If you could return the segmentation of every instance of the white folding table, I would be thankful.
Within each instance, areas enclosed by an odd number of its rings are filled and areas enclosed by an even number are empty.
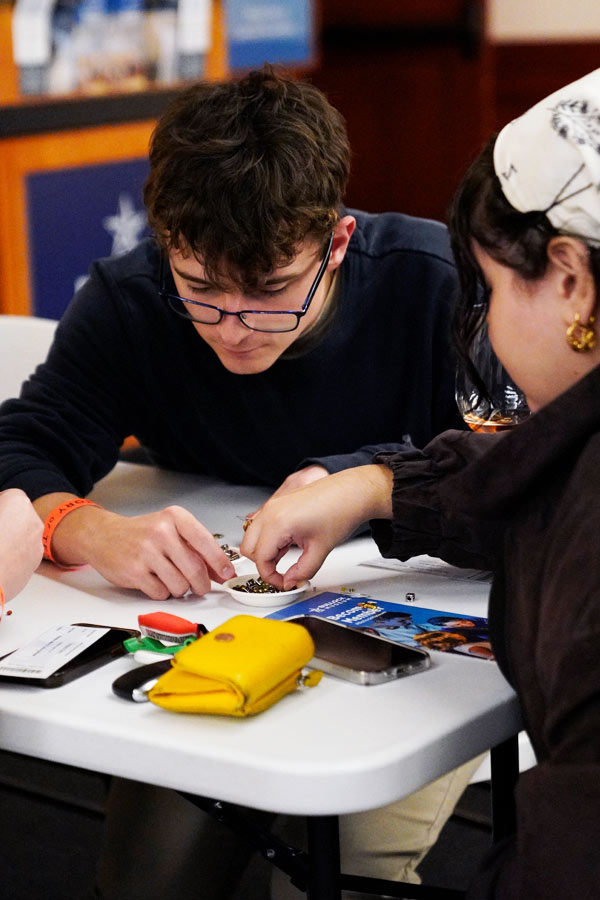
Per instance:
[[[0,688],[0,748],[262,810],[307,816],[309,824],[309,854],[308,895],[311,900],[336,900],[340,895],[339,867],[335,859],[337,815],[384,806],[409,794],[490,747],[507,746],[513,759],[512,740],[520,728],[517,699],[493,662],[433,651],[431,668],[421,674],[366,688],[325,675],[318,687],[295,692],[255,718],[240,719],[169,713],[151,704],[130,704],[111,693],[112,681],[135,664],[124,657],[54,690],[3,684]],[[193,596],[156,603],[138,592],[113,587],[89,567],[66,573],[45,562],[23,593],[13,600],[0,626],[0,655],[9,652],[56,623],[86,622],[136,628],[138,614],[163,609],[212,627],[239,613],[264,615],[270,610],[247,608],[218,588],[201,598]],[[199,476],[186,475],[121,462],[90,496],[107,507],[131,516],[173,504],[183,505],[232,547],[241,542],[243,518],[268,496],[265,489],[229,485]],[[311,584],[320,590],[345,588],[382,600],[403,602],[406,592],[415,593],[415,605],[471,615],[486,615],[487,584],[414,573],[401,574],[360,564],[379,555],[370,537],[358,537],[335,549]],[[512,763],[506,772],[509,781],[515,776]]]

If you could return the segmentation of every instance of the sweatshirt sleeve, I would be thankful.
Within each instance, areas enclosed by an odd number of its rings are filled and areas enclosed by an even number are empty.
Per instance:
[[[396,454],[414,449],[410,436],[404,434],[402,442],[363,446],[352,453],[332,455],[324,457],[313,457],[304,459],[297,467],[297,471],[311,465],[319,465],[326,469],[330,475],[351,468],[371,464],[375,455],[381,453]]]
[[[0,408],[0,490],[10,487],[20,487],[33,500],[47,493],[61,491],[84,495],[92,489],[94,483],[110,471],[116,463],[122,441],[128,434],[123,413],[132,381],[128,376],[128,367],[133,354],[120,319],[125,313],[118,310],[118,290],[102,267],[95,263],[89,280],[74,298],[59,324],[47,359],[24,384],[19,398],[5,401]]]
[[[426,554],[443,559],[456,566],[491,569],[502,538],[503,523],[494,519],[478,519],[471,515],[462,502],[461,481],[467,467],[481,458],[499,437],[494,435],[486,435],[455,431],[448,431],[436,438],[423,451],[415,449],[397,454],[377,453],[371,461],[388,466],[393,471],[393,486],[392,501],[393,517],[391,521],[372,521],[371,526],[373,536],[383,557],[405,560],[417,555]]]

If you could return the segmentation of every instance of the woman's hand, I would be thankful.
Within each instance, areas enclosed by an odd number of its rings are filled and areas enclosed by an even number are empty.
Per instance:
[[[286,495],[328,475],[328,471],[322,466],[315,464],[304,468],[290,474],[281,484],[269,499]],[[248,522],[264,507],[264,503],[259,509],[246,515],[245,521]]]
[[[288,589],[314,575],[330,551],[347,537],[362,523],[373,518],[391,518],[392,471],[376,464],[346,470],[326,477],[290,493],[272,497],[252,518],[240,548],[243,555],[254,560],[262,578],[280,589]],[[277,572],[276,565],[294,544],[302,550],[301,558],[283,574]]]

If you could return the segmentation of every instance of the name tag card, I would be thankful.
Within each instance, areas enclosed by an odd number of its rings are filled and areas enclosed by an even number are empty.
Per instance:
[[[56,625],[44,632],[28,644],[5,657],[0,662],[0,676],[46,679],[60,669],[109,632],[110,628],[102,628],[79,625]]]

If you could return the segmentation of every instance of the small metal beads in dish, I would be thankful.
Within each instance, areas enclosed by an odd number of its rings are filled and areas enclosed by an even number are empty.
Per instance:
[[[225,582],[222,587],[230,593],[232,597],[245,605],[257,607],[261,606],[270,607],[282,606],[295,600],[311,585],[306,581],[289,591],[281,591],[263,581],[258,573],[254,572],[232,578]]]

